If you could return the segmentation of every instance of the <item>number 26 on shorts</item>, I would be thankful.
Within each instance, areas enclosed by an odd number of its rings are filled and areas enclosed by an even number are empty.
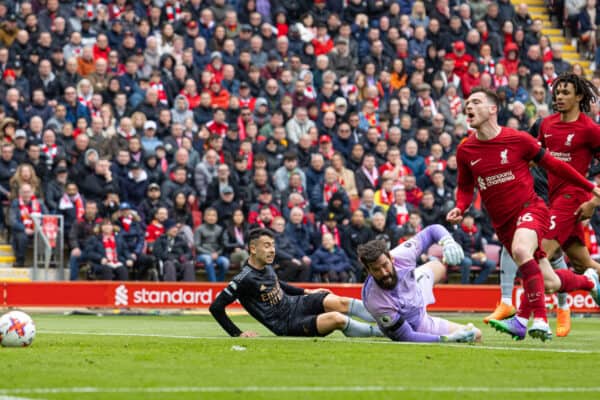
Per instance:
[[[524,222],[530,222],[534,221],[534,219],[531,213],[526,213],[524,214],[518,218],[517,223],[516,225],[518,226],[522,224]]]

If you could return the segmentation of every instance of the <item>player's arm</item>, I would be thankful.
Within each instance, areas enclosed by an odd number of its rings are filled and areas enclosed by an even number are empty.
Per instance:
[[[235,337],[241,336],[242,332],[227,315],[225,310],[227,306],[235,301],[237,297],[236,295],[237,283],[233,281],[217,296],[209,308],[209,311],[219,324],[230,336]]]
[[[383,324],[380,318],[376,318],[383,333],[388,337],[394,341],[407,342],[432,343],[440,342],[443,340],[440,336],[427,333],[418,332],[413,330],[409,323],[398,316],[396,320],[391,322],[385,323],[385,317],[383,317]]]
[[[570,183],[581,188],[592,192],[595,196],[600,197],[600,190],[594,184],[590,182],[576,171],[572,166],[567,163],[557,159],[541,148],[533,160],[548,171]]]
[[[304,289],[294,286],[282,281],[280,281],[280,286],[283,291],[287,294],[293,296],[297,296],[301,295],[306,294],[306,293],[305,289]]]
[[[456,203],[456,207],[448,212],[446,218],[450,223],[455,224],[459,223],[462,219],[462,216],[465,211],[470,205],[473,199],[474,193],[474,179],[468,164],[460,155],[460,148],[457,154],[458,168]]]
[[[578,208],[575,213],[578,217],[579,220],[586,220],[591,218],[594,214],[597,207],[600,206],[600,198],[595,196],[589,200],[581,204]]]
[[[394,259],[398,258],[401,262],[397,265],[407,266],[415,269],[417,258],[432,245],[438,243],[442,246],[443,250],[444,262],[453,265],[457,265],[461,263],[464,257],[464,253],[462,248],[454,239],[444,226],[438,224],[434,224],[425,228],[414,237],[392,250],[391,254]]]

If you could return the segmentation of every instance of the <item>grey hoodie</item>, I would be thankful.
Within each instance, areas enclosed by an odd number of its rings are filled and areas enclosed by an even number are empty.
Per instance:
[[[193,119],[193,112],[189,109],[189,105],[188,101],[186,97],[180,94],[176,97],[174,102],[174,106],[171,110],[172,118],[172,123],[177,123],[184,124],[186,119],[191,118]],[[185,103],[184,109],[178,109],[177,103],[179,99],[183,99]]]

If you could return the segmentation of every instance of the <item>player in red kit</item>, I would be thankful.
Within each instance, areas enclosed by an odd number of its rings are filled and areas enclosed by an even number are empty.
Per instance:
[[[554,107],[557,112],[541,121],[538,137],[542,145],[555,157],[570,164],[580,175],[586,176],[592,159],[600,148],[600,127],[586,115],[599,93],[592,83],[571,73],[560,75],[553,83],[552,88]],[[558,253],[561,248],[568,256],[573,267],[580,273],[585,271],[584,275],[593,280],[597,280],[600,265],[592,259],[584,242],[584,231],[580,219],[590,218],[599,202],[596,198],[590,199],[590,193],[552,173],[548,172],[548,187],[550,207],[550,225],[548,233],[542,242],[543,248],[561,280],[561,291],[570,291],[573,281],[563,257]],[[567,336],[570,330],[570,311],[564,296],[559,294],[557,314],[557,336],[562,337]],[[510,260],[503,260],[502,265],[503,269],[502,284],[512,291],[516,271],[516,267],[510,265]],[[491,317],[499,320],[509,316],[500,312],[508,308],[502,302]],[[591,291],[596,303],[600,302],[597,291]]]
[[[494,91],[476,87],[469,97],[466,104],[467,123],[477,132],[470,136],[458,147],[457,154],[458,167],[457,206],[447,214],[447,220],[452,223],[460,223],[464,211],[471,205],[475,185],[480,192],[482,200],[488,212],[499,239],[509,251],[519,267],[523,280],[524,296],[516,316],[502,321],[490,320],[490,325],[498,330],[509,334],[515,339],[520,340],[525,338],[527,332],[532,337],[545,341],[552,336],[547,320],[544,297],[544,278],[538,262],[542,263],[544,270],[552,269],[541,247],[541,241],[549,227],[549,211],[542,199],[537,196],[534,190],[533,179],[529,170],[529,163],[533,161],[558,176],[600,197],[600,190],[576,172],[570,165],[551,156],[529,134],[497,125],[499,99]],[[527,331],[527,324],[532,313],[534,318],[531,328]],[[593,286],[592,282],[586,279],[587,284]]]

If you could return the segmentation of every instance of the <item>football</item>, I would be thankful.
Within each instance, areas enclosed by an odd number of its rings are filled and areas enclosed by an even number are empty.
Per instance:
[[[36,329],[33,321],[30,316],[23,312],[19,311],[11,311],[1,316],[0,319],[0,344],[4,347],[25,347],[31,345],[36,333]]]

